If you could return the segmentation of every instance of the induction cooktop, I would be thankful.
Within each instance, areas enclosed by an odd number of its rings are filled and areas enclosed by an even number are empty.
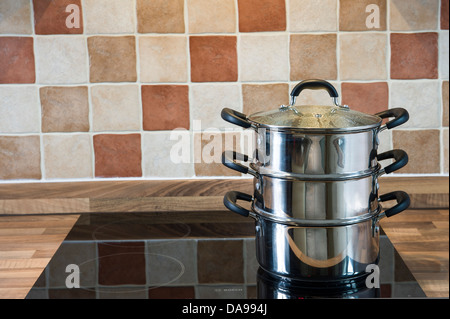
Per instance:
[[[367,278],[350,279],[328,285],[305,283],[271,274],[260,268],[256,260],[254,224],[251,220],[226,212],[206,212],[116,213],[82,214],[28,294],[27,299],[219,299],[296,299],[319,298],[418,298],[427,297],[385,234],[380,235],[379,286],[367,284]]]

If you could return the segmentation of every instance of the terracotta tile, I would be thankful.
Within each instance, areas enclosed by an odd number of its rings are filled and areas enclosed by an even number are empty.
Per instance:
[[[240,89],[239,84],[198,84],[190,86],[191,128],[195,131],[199,131],[210,128],[221,129],[227,128],[235,129],[238,127],[223,120],[220,115],[222,109],[226,107],[238,111],[242,111],[242,106]]]
[[[409,159],[408,165],[397,172],[402,173],[412,173],[416,174],[435,173],[440,173],[440,140],[439,136],[440,134],[439,130],[420,130],[416,131],[398,130],[393,130],[393,145],[395,149],[401,149],[407,152]]]
[[[421,33],[407,34],[391,33],[391,79],[419,79],[423,78],[430,79],[434,79],[438,78],[438,33]]]
[[[79,87],[44,87],[40,88],[40,93],[42,124],[42,132],[89,132],[89,107],[88,88],[84,86]]]
[[[35,62],[33,46],[33,38],[29,37],[0,37],[0,61],[0,84],[15,83],[35,83]]]
[[[444,156],[443,159],[444,161],[443,166],[444,170],[443,173],[449,173],[449,130],[450,129],[446,128],[442,130],[443,138],[443,143],[442,148],[443,146],[443,152]]]
[[[140,110],[141,106],[140,102],[139,89],[138,85],[131,84],[129,85],[100,85],[91,87],[92,115],[92,129],[95,131],[139,131],[141,126]]]
[[[143,155],[143,173],[144,177],[194,177],[194,165],[191,156],[192,150],[191,133],[184,129],[167,132],[145,132],[143,135],[142,147]]]
[[[440,85],[438,81],[427,81],[423,82],[413,81],[396,81],[390,84],[390,101],[391,107],[402,107],[408,110],[410,117],[409,121],[401,126],[401,128],[439,128],[442,120],[441,116],[440,89]]]
[[[449,77],[449,33],[448,31],[444,31],[439,34],[439,77],[442,79],[448,79]]]
[[[136,65],[136,59],[135,36],[109,37],[96,36],[88,38],[88,45],[90,60],[90,82],[134,82],[137,80]]]
[[[440,24],[440,28],[444,30],[449,30],[449,0],[441,0],[441,7],[440,12],[441,10]]]
[[[100,285],[105,285],[109,286],[114,285],[146,285],[145,262],[145,242],[106,242],[104,243],[98,243],[98,281]]]
[[[188,0],[187,4],[189,27],[189,33],[219,33],[236,32],[236,9],[234,0],[221,0],[217,1],[205,0]]]
[[[184,286],[182,287],[149,287],[149,299],[195,299],[195,286]]]
[[[50,84],[85,84],[88,80],[88,74],[86,41],[81,37],[61,36],[55,37],[37,37],[35,43],[37,79],[39,83]]]
[[[190,37],[191,71],[191,82],[228,82],[237,81],[238,76],[237,63],[236,36],[195,36]]]
[[[24,86],[0,86],[0,132],[5,133],[25,133],[40,132],[40,120],[38,96],[38,91],[37,87],[31,86]]]
[[[153,37],[141,36],[139,40],[140,74],[141,82],[187,82],[188,77],[187,37],[183,36],[161,36]]]
[[[285,0],[238,0],[239,20],[239,31],[244,32],[278,31],[286,31],[286,13]]]
[[[0,179],[8,180],[15,179],[41,179],[41,170],[40,163],[41,159],[40,148],[40,140],[39,136],[0,136]]]
[[[0,20],[0,34],[32,34],[31,15],[31,8],[29,0],[2,0],[0,3],[0,16],[2,17]]]
[[[391,0],[390,5],[390,30],[395,31],[429,30],[434,30],[438,28],[439,16],[438,18],[440,0],[417,0],[413,1]]]
[[[184,0],[174,0],[170,1],[164,0],[154,0],[150,1],[144,0],[137,0],[137,8],[138,32],[143,33],[185,33],[184,10]]]
[[[444,81],[442,84],[442,98],[443,116],[442,125],[448,127],[449,125],[449,81]]]
[[[47,35],[52,34],[83,34],[83,16],[81,0],[60,0],[56,1],[52,0],[33,0],[35,32],[37,34]],[[79,27],[69,28],[66,24],[66,20],[73,21],[70,16],[72,14],[79,18]],[[79,8],[79,15],[72,11],[66,13],[66,7],[72,4],[75,5]]]
[[[301,35],[293,34],[290,39],[290,81],[297,81],[312,78],[319,78],[327,80],[332,80],[337,78],[337,62],[336,51],[337,39],[336,34],[312,35]]]
[[[290,0],[289,5],[289,24],[288,28],[290,32],[307,31],[337,31],[337,16],[336,14],[338,1],[332,0]]]
[[[389,90],[387,82],[379,82],[375,83],[342,83],[342,104],[349,105],[350,109],[370,114],[374,114],[388,109],[389,105]]]
[[[92,178],[93,176],[91,145],[91,141],[89,136],[85,134],[81,134],[77,135],[44,135],[43,141],[44,147],[45,179],[78,178]]]
[[[142,95],[143,119],[144,130],[152,131],[159,130],[170,130],[178,128],[182,128],[189,129],[189,91],[188,86],[182,85],[145,85],[141,87]]]
[[[277,108],[281,105],[287,105],[289,102],[289,85],[284,83],[278,84],[263,84],[259,85],[249,84],[242,84],[243,108],[243,114],[250,115],[257,112],[266,111],[272,110]]]
[[[199,283],[244,283],[243,272],[243,240],[222,240],[218,241],[210,240],[198,240],[197,256],[198,278]]]
[[[245,34],[240,36],[239,55],[239,72],[241,81],[288,81],[289,77],[289,63],[288,54],[289,40],[288,35],[273,35]]]
[[[94,135],[95,168],[95,177],[138,177],[142,176],[141,161],[141,136],[138,134],[125,134],[123,135],[109,134]]]
[[[83,5],[85,21],[85,30],[87,34],[100,33],[134,33],[136,28],[135,7],[134,1],[120,0],[84,0]]]
[[[379,31],[386,30],[387,5],[385,0],[340,0],[339,21],[339,30],[344,31],[369,31],[374,30]],[[373,9],[367,7],[370,5],[374,5],[378,6],[379,14],[379,27],[373,25],[374,22],[372,21],[371,16]]]
[[[382,80],[387,79],[387,67],[386,63],[387,49],[387,34],[361,33],[355,34],[344,34],[340,36],[340,76],[341,80]]]
[[[222,153],[226,150],[235,150],[240,152],[240,134],[231,132],[224,133],[208,131],[205,130],[204,132],[194,133],[194,164],[196,176],[241,176],[241,173],[237,172],[226,167],[222,164],[221,159]]]

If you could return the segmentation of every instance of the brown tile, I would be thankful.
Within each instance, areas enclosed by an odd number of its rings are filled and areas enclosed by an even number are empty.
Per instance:
[[[142,95],[143,119],[143,126],[144,130],[152,131],[163,130],[172,130],[178,128],[182,128],[189,129],[190,116],[189,115],[189,91],[188,86],[182,85],[145,85],[141,87]]]
[[[438,29],[438,25],[439,19],[438,15],[439,11],[439,4],[440,0],[416,0],[412,1],[396,0],[391,0],[390,5],[390,30],[395,31],[429,30],[434,30]]]
[[[194,82],[228,82],[237,81],[238,76],[237,63],[236,36],[195,36],[190,38],[191,68],[191,80]]]
[[[442,125],[448,127],[449,125],[449,81],[443,81],[442,86],[442,100],[443,114],[443,118]]]
[[[149,299],[195,299],[195,287],[191,286],[185,286],[183,287],[150,287],[149,290],[149,296],[148,294]]]
[[[408,165],[397,172],[401,173],[413,173],[417,174],[430,173],[440,173],[440,134],[439,130],[420,130],[414,131],[398,130],[393,132],[393,147],[396,149],[401,149],[407,152],[409,159]]]
[[[336,51],[337,39],[336,34],[325,34],[323,35],[291,35],[290,44],[290,65],[291,69],[290,80],[295,81],[311,78],[319,78],[329,80],[337,79],[337,62]]]
[[[419,33],[407,34],[393,33],[391,36],[391,79],[419,79],[423,78],[430,79],[434,79],[438,78],[438,33]]]
[[[339,21],[339,30],[344,31],[355,31],[386,30],[386,26],[387,8],[386,0],[340,0]],[[379,9],[379,27],[372,27],[372,24],[366,22],[371,22],[370,17],[372,11],[366,13],[366,8],[370,5],[377,5]]]
[[[441,29],[445,30],[449,30],[449,0],[441,0],[441,9],[440,25]]]
[[[84,86],[79,87],[44,87],[40,88],[40,97],[42,113],[42,132],[89,132],[89,111],[88,88]]]
[[[285,0],[238,0],[239,24],[239,31],[244,32],[278,31],[282,31],[286,30],[286,13]]]
[[[240,173],[226,167],[222,163],[221,159],[222,153],[226,150],[233,150],[240,151],[240,134],[231,132],[224,133],[216,132],[211,132],[203,131],[205,132],[194,133],[194,167],[196,176],[240,176]]]
[[[31,15],[31,6],[29,0],[2,0],[0,3],[0,16],[2,17],[0,20],[0,34],[32,34]]]
[[[342,83],[341,87],[342,89],[342,104],[349,105],[350,109],[370,114],[374,114],[388,109],[389,103],[389,90],[387,82],[378,82],[376,83]]]
[[[95,177],[138,177],[142,176],[141,161],[141,138],[140,134],[127,134],[121,135],[117,134],[102,134],[94,136],[95,168]]]
[[[90,82],[134,82],[137,80],[136,67],[136,58],[135,37],[131,36],[111,37],[96,36],[88,38],[88,46],[90,62]]]
[[[0,136],[0,179],[10,180],[11,179],[41,179],[41,172],[40,163],[41,159],[40,148],[40,140],[39,136]]]
[[[0,84],[15,83],[35,83],[35,60],[33,46],[33,38],[29,37],[0,37],[0,80]]]
[[[199,283],[244,283],[243,272],[243,244],[242,240],[221,240],[217,241],[213,240],[200,240],[198,243],[197,253],[198,279]]]
[[[56,1],[52,0],[33,0],[34,14],[35,33],[44,35],[55,34],[83,34],[83,18],[81,0],[60,0]],[[66,24],[66,19],[74,12],[66,12],[66,7],[72,4],[78,6],[79,10],[79,28],[69,28]],[[69,18],[69,21],[74,21]]]
[[[98,243],[98,281],[100,285],[146,285],[145,264],[145,242],[105,242],[103,243]]]
[[[138,29],[139,33],[185,33],[184,10],[184,0],[174,0],[170,1],[164,0],[154,0],[150,1],[146,0],[137,0],[137,7]]]
[[[264,84],[260,85],[246,84],[242,84],[243,105],[243,113],[249,115],[257,112],[266,111],[272,110],[277,108],[281,105],[287,105],[289,102],[289,85],[284,83],[278,84]]]

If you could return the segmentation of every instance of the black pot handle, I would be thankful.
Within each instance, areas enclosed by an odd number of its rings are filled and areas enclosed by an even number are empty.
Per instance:
[[[380,171],[379,176],[383,174],[388,174],[398,170],[406,166],[409,160],[407,153],[405,151],[397,149],[395,149],[377,155],[377,160],[380,161],[388,159],[393,159],[396,161],[395,162],[389,165]]]
[[[249,168],[241,164],[234,162],[237,160],[247,162],[249,158],[245,155],[238,153],[234,151],[226,151],[222,153],[222,164],[229,168],[242,173],[246,174],[249,172]]]
[[[395,215],[407,209],[410,205],[410,198],[408,194],[406,192],[402,191],[395,191],[390,193],[386,194],[380,196],[379,201],[381,202],[385,202],[391,200],[396,200],[397,204],[394,206],[384,211],[384,213],[386,217],[390,217]]]
[[[228,108],[224,108],[221,112],[221,117],[226,121],[233,124],[240,126],[244,128],[248,128],[251,127],[251,123],[247,120],[247,116],[244,114],[234,110]]]
[[[399,126],[405,123],[409,120],[409,114],[407,110],[402,108],[392,108],[394,109],[389,109],[378,113],[376,114],[375,115],[383,119],[394,117],[394,119],[386,123],[385,126],[387,129],[391,129]]]
[[[305,89],[319,90],[320,89],[326,90],[329,94],[334,100],[336,105],[337,104],[337,100],[339,96],[339,95],[336,89],[328,82],[324,80],[312,79],[308,80],[305,80],[299,83],[295,86],[291,92],[291,106],[295,104],[296,97]]]
[[[241,192],[233,191],[229,191],[224,197],[223,202],[226,207],[233,212],[248,218],[250,211],[237,204],[237,200],[243,200],[248,202],[252,202],[253,198],[252,196]]]

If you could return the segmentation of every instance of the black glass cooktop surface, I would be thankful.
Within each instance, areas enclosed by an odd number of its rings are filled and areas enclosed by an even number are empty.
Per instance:
[[[251,220],[226,212],[165,212],[167,213],[85,214],[81,216],[28,294],[27,299],[221,299],[275,299],[332,298],[423,298],[425,294],[385,234],[380,236],[379,289],[368,286],[366,279],[348,280],[324,286],[307,284],[274,276],[261,269],[256,261],[254,224]]]

